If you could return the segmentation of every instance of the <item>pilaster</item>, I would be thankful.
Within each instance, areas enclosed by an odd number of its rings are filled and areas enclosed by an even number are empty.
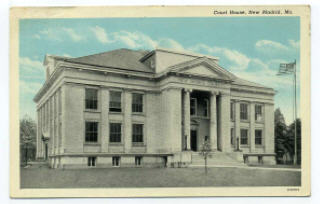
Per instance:
[[[60,153],[64,153],[65,152],[66,142],[66,130],[67,132],[66,125],[66,119],[65,121],[66,115],[66,85],[63,85],[61,88],[61,146]]]
[[[234,133],[235,135],[234,134],[235,140],[236,150],[240,150],[240,145],[241,147],[240,142],[240,105],[239,101],[235,101],[234,107],[235,107],[234,113],[235,115],[234,129]]]
[[[181,97],[182,90],[178,88],[172,88],[174,89],[170,89],[167,91],[168,95],[169,115],[169,120],[170,125],[168,126],[171,146],[171,151],[174,152],[181,152],[182,148],[182,140],[181,136],[182,134],[181,123],[182,117],[181,110],[182,106],[181,102],[182,96]],[[190,129],[189,131],[189,136],[190,134]],[[190,118],[190,114],[189,113],[189,118]],[[189,125],[190,123],[190,119],[189,120]]]
[[[56,143],[56,148],[55,153],[57,154],[59,153],[60,145],[59,147],[60,142],[59,131],[59,123],[60,125],[59,116],[59,106],[58,108],[59,100],[59,93],[58,90],[55,94],[55,124],[54,129],[55,127]]]
[[[221,92],[220,95],[220,101],[219,106],[220,106],[219,110],[220,112],[219,128],[219,133],[220,147],[221,151],[225,152],[229,152],[231,147],[230,144],[230,95],[229,93]]]
[[[105,88],[102,88],[100,92],[100,102],[101,118],[100,131],[99,135],[101,139],[101,152],[108,152],[109,140],[108,141],[109,131],[109,90]]]
[[[250,132],[249,130],[250,138],[250,152],[255,152],[255,105],[252,101],[249,105],[250,109],[249,107],[249,112],[250,126],[249,124]]]
[[[99,135],[101,139],[101,152],[108,152],[109,138],[108,140],[109,132],[109,90],[105,88],[102,88],[100,92],[100,96],[99,101],[101,113],[101,119],[100,130]]]
[[[274,105],[272,104],[264,104],[264,117],[265,124],[263,134],[263,141],[265,148],[265,152],[268,153],[274,153],[274,146],[275,142],[274,135]]]
[[[55,139],[54,130],[53,126],[54,128],[53,117],[53,97],[52,95],[49,99],[49,133],[50,137],[49,141],[51,146],[51,155],[54,155],[55,151]]]
[[[36,151],[36,158],[39,158],[40,157],[40,153],[41,137],[41,109],[40,107],[37,111],[37,133],[36,148],[37,148]]]
[[[124,126],[123,124],[124,130],[123,129],[124,135],[124,139],[125,151],[126,153],[130,152],[132,144],[132,122],[131,118],[132,106],[132,96],[131,91],[127,90],[126,89],[123,93],[124,96],[122,102],[124,102]]]

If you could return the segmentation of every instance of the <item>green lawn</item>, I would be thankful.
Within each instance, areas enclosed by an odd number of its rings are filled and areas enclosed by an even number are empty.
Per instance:
[[[275,169],[271,170],[239,168],[217,167],[208,168],[208,173],[206,176],[203,168],[126,168],[88,169],[66,170],[43,168],[21,168],[21,188],[77,188],[100,187],[183,187],[218,186],[297,186],[301,185],[300,177],[302,173],[295,171],[282,171]]]

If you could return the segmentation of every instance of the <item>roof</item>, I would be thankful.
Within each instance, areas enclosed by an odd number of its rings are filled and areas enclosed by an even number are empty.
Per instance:
[[[159,51],[171,53],[175,54],[191,56],[196,57],[204,57],[209,58],[213,60],[219,60],[219,57],[208,55],[201,54],[192,52],[187,50],[181,51],[165,48],[164,48],[159,47],[149,52],[143,57],[142,56],[141,61],[143,61],[152,55],[157,51]]]
[[[108,67],[124,69],[135,71],[154,73],[154,70],[153,70],[146,65],[141,62],[140,59],[148,53],[150,51],[142,50],[117,49],[117,50],[110,51],[91,55],[82,57],[74,58],[70,58],[65,61],[72,62],[86,64]]]
[[[53,56],[51,57],[59,58],[68,62],[80,63],[90,65],[95,65],[97,66],[115,68],[136,71],[151,73],[154,73],[155,71],[143,63],[143,59],[150,54],[155,51],[141,50],[132,50],[124,48],[101,53],[86,56],[75,58]],[[232,78],[232,84],[238,85],[251,86],[263,88],[270,88],[260,84],[245,80],[238,77],[233,74],[220,66],[213,60],[211,60],[216,58],[209,58],[203,55],[199,55],[194,59],[171,66],[167,68],[166,72],[174,71],[184,66],[189,66],[200,61],[206,61],[218,69],[219,71]],[[162,49],[157,49],[160,50],[169,51]]]
[[[235,79],[234,77],[234,80],[232,84],[238,85],[251,86],[263,88],[270,88],[263,85],[253,82],[249,81],[236,77]]]

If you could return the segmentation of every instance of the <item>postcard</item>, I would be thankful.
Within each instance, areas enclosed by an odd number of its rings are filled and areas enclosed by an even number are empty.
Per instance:
[[[274,5],[269,6],[150,6],[102,7],[13,7],[10,13],[10,152],[10,196],[16,198],[57,197],[168,197],[217,196],[310,196],[310,10],[309,6]]]

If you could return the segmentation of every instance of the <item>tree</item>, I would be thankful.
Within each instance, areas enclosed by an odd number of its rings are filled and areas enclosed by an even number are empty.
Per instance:
[[[300,119],[296,119],[297,131],[296,130],[297,138],[296,136],[297,142],[297,164],[301,164],[301,121]],[[292,149],[291,151],[292,155],[294,154],[295,130],[295,122],[293,122],[289,125],[287,135],[290,145],[291,147],[292,145]]]
[[[282,161],[283,155],[291,149],[290,144],[287,137],[287,128],[284,117],[279,108],[277,108],[274,114],[275,128],[274,133],[275,131],[275,149],[276,157],[278,162]]]
[[[294,153],[295,149],[294,148],[294,144],[295,136],[294,138],[295,130],[295,122],[292,122],[288,127],[285,123],[284,117],[279,108],[277,109],[276,109],[274,114],[275,126],[275,149],[277,161],[279,163],[285,163],[292,162],[292,160]],[[298,161],[298,165],[301,161],[301,123],[300,119],[296,119],[297,125],[297,147]],[[289,158],[285,157],[283,157],[287,155],[289,156]]]
[[[29,164],[28,163],[28,160],[36,158],[35,157],[35,152],[36,132],[36,124],[34,120],[28,116],[27,115],[20,119],[20,147],[21,163],[24,159],[25,161],[25,165]]]
[[[203,156],[205,163],[205,173],[207,176],[207,160],[210,155],[211,149],[211,145],[209,140],[207,139],[206,139],[203,144],[202,147],[201,151],[201,155]]]

